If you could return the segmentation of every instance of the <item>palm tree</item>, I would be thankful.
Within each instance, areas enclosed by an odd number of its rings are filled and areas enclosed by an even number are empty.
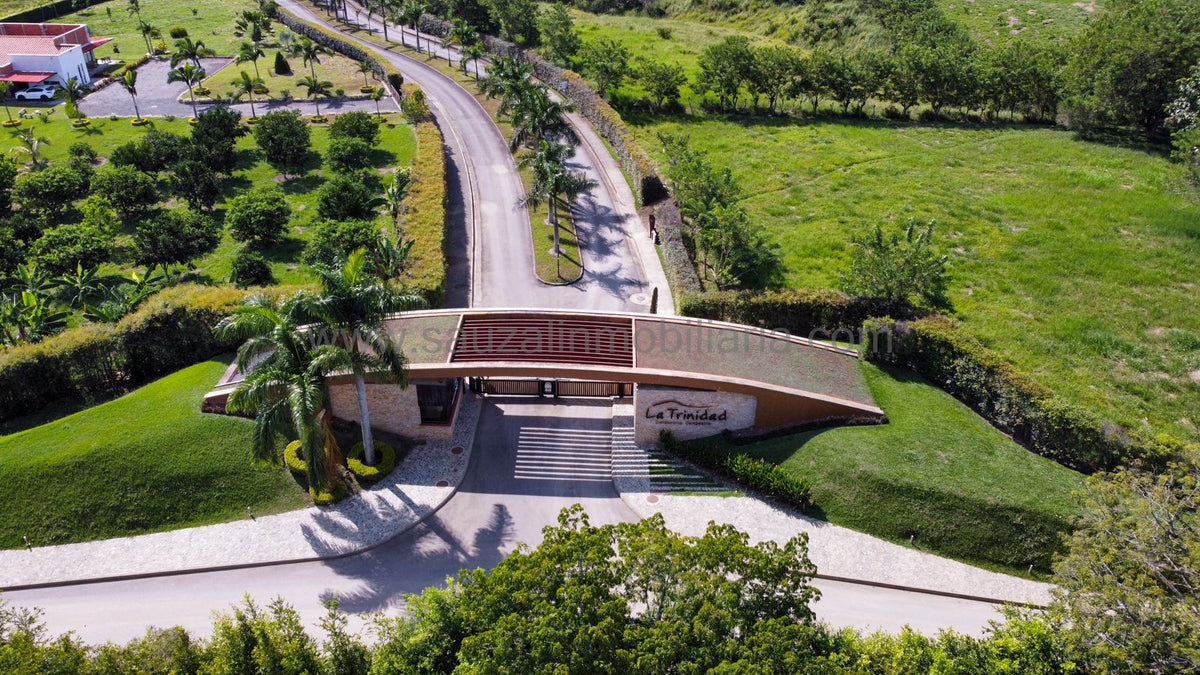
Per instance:
[[[25,147],[13,147],[12,152],[23,152],[29,154],[34,168],[39,167],[40,155],[42,146],[50,143],[49,139],[45,137],[35,136],[33,129],[29,128],[21,131],[18,136],[18,139]]]
[[[578,141],[574,131],[565,117],[572,110],[571,105],[552,100],[545,89],[537,85],[520,98],[510,114],[510,122],[513,129],[510,147],[514,151],[522,145],[528,145],[537,139],[561,138],[573,144]]]
[[[329,81],[324,81],[312,76],[306,76],[299,81],[299,84],[307,90],[307,96],[313,100],[316,110],[316,117],[320,118],[319,98],[332,96],[332,83]]]
[[[261,77],[256,76],[252,77],[245,71],[240,71],[240,79],[233,81],[235,92],[234,99],[240,99],[243,95],[248,98],[251,109],[251,119],[256,121],[257,117],[254,102],[254,96],[256,92],[264,87],[264,83]]]
[[[377,110],[377,118],[382,120],[382,115],[380,105],[380,101],[387,93],[385,87],[379,87],[374,89],[371,95],[372,100],[375,102]]]
[[[150,33],[153,29],[150,25],[143,21],[140,11],[140,0],[128,0],[128,6],[127,11],[136,16],[139,27],[146,42],[147,48],[147,53],[153,53],[153,48],[150,39]]]
[[[410,168],[398,168],[385,191],[385,197],[393,222],[397,220],[403,209],[403,202],[409,191],[412,181]]]
[[[66,83],[59,86],[62,90],[66,103],[73,105],[77,105],[78,101],[82,99],[86,94],[88,90],[87,86],[83,84],[75,77],[70,77]]]
[[[369,75],[373,75],[373,67],[367,62],[363,61],[358,63],[358,69],[364,80],[364,85],[363,90],[372,89],[368,77]]]
[[[206,47],[202,40],[193,41],[190,37],[185,37],[175,41],[174,45],[175,49],[172,53],[170,60],[170,65],[173,69],[181,62],[189,60],[197,67],[201,67],[200,58],[213,55],[214,51]]]
[[[501,97],[501,103],[498,110],[499,114],[509,114],[524,96],[534,87],[532,68],[529,64],[511,57],[500,57],[493,60],[486,76],[481,84],[482,91],[489,98]]]
[[[198,112],[194,90],[195,86],[201,82],[206,76],[205,70],[191,63],[186,63],[181,66],[168,72],[168,82],[184,82],[188,88],[193,109],[194,117],[198,118]]]
[[[158,35],[158,29],[149,23],[140,20],[138,28],[146,42],[148,54],[154,54],[154,50],[152,42],[152,38]]]
[[[474,62],[474,69],[476,82],[479,82],[480,77],[478,60],[486,54],[486,48],[481,39],[477,40],[467,45],[462,50],[462,55],[465,63],[466,61]]]
[[[320,63],[320,54],[325,53],[325,48],[306,37],[302,37],[292,48],[293,54],[301,56],[304,64],[310,66],[310,73],[313,78],[316,78],[315,65]]]
[[[406,360],[387,331],[384,320],[389,314],[428,306],[422,296],[395,291],[372,274],[365,249],[359,249],[350,255],[340,269],[318,264],[315,268],[323,291],[318,295],[305,295],[299,305],[305,313],[321,322],[320,330],[325,331],[339,354],[334,360],[353,373],[360,412],[365,464],[374,466],[377,462],[367,400],[366,375],[370,371],[373,380],[394,383],[405,389],[408,383]]]
[[[378,0],[377,6],[380,12],[385,42],[390,42],[388,35],[388,24],[390,16],[394,9],[395,0]]]
[[[278,436],[297,437],[301,443],[300,451],[306,462],[308,482],[314,490],[332,490],[336,484],[336,468],[340,461],[340,453],[329,425],[328,394],[325,377],[341,368],[341,358],[336,349],[326,346],[310,348],[310,336],[303,331],[301,304],[306,296],[298,294],[279,304],[263,295],[253,295],[218,324],[216,331],[224,340],[244,341],[237,354],[237,364],[245,378],[229,396],[225,409],[231,412],[242,412],[254,415],[253,456],[259,460],[278,461],[276,440]]]
[[[8,118],[8,126],[16,126],[17,123],[13,120],[11,113],[11,109],[5,104],[13,86],[11,82],[0,82],[0,105],[4,105]]]
[[[250,42],[242,42],[239,48],[239,52],[235,58],[235,63],[240,64],[247,62],[251,62],[255,70],[255,77],[261,77],[257,64],[257,60],[264,57],[265,53],[258,44]]]
[[[400,14],[405,24],[412,28],[415,36],[416,46],[416,51],[420,53],[421,47],[419,27],[421,18],[427,10],[426,5],[419,0],[404,0],[400,10]]]
[[[536,207],[546,202],[548,209],[548,222],[552,226],[554,237],[554,246],[553,253],[558,261],[561,257],[560,236],[556,207],[558,196],[563,195],[569,203],[579,195],[597,185],[580,172],[571,173],[566,167],[566,163],[574,154],[574,148],[569,145],[554,143],[542,139],[536,152],[524,156],[519,162],[520,168],[531,168],[534,175],[534,182],[523,201],[526,206]]]
[[[136,122],[141,123],[140,110],[137,101],[137,71],[130,69],[125,72],[123,76],[119,81],[121,85],[130,95],[135,107]]]
[[[450,38],[450,46],[454,46],[465,47],[473,43],[478,37],[476,33],[471,26],[461,19],[455,19],[451,29],[448,35]],[[465,60],[460,49],[460,63],[465,74],[466,70]]]

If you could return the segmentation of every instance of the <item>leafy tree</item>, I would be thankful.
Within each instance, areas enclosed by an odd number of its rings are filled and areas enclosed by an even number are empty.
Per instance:
[[[790,90],[797,67],[797,54],[791,49],[778,46],[769,46],[753,49],[752,75],[749,80],[748,86],[756,108],[759,98],[766,96],[768,103],[768,110],[773,113],[778,103]]]
[[[910,109],[920,103],[923,94],[922,77],[929,51],[917,45],[903,45],[892,59],[892,65],[887,78],[883,85],[883,94],[885,98],[900,105],[904,116],[908,116]]]
[[[237,155],[236,142],[249,131],[241,124],[241,113],[224,106],[216,106],[208,109],[199,115],[191,130],[191,155],[205,164],[216,173],[227,175],[233,171],[237,164]]]
[[[556,64],[566,67],[570,65],[572,58],[579,52],[581,41],[570,13],[565,5],[556,3],[551,5],[539,15],[539,26],[545,47],[547,57]]]
[[[401,112],[411,124],[416,124],[427,120],[430,116],[430,109],[424,93],[422,89],[416,89],[404,96],[401,102]]]
[[[369,219],[374,217],[380,201],[375,189],[371,186],[363,175],[355,174],[338,174],[325,183],[318,192],[318,214],[320,218],[328,220],[340,220]]]
[[[134,236],[135,258],[139,264],[150,268],[161,267],[165,275],[172,264],[188,264],[196,258],[215,249],[220,240],[220,228],[211,217],[184,209],[177,208],[163,213],[138,225]]]
[[[1062,74],[1067,114],[1073,124],[1085,129],[1106,125],[1135,125],[1149,136],[1156,137],[1163,133],[1167,105],[1174,97],[1176,82],[1187,76],[1190,67],[1200,61],[1200,4],[1189,0],[1115,0],[1088,22],[1072,47],[1070,58]]]
[[[932,237],[934,225],[932,221],[922,228],[914,221],[910,220],[902,236],[898,234],[885,235],[882,227],[877,225],[867,236],[854,236],[850,267],[840,282],[842,289],[849,294],[883,301],[896,311],[902,311],[912,306],[923,305],[938,308],[948,307],[946,271],[946,257],[936,254],[932,248]]]
[[[379,237],[379,228],[372,222],[364,220],[348,220],[346,221],[321,221],[312,226],[312,234],[302,255],[303,262],[310,265],[323,264],[332,266],[347,258],[349,254],[361,248],[371,249]]]
[[[371,166],[370,147],[367,143],[356,137],[335,137],[330,140],[327,155],[328,166],[334,171],[341,173],[351,173],[366,169]]]
[[[4,156],[0,156],[0,217],[5,217],[10,213],[13,201],[13,193],[19,168],[16,163],[11,158]]]
[[[92,227],[109,232],[114,235],[119,231],[121,223],[119,214],[109,199],[103,195],[91,194],[81,203],[80,208],[83,223]]]
[[[221,194],[221,180],[205,163],[190,159],[181,162],[172,167],[169,182],[173,193],[182,198],[194,209],[208,211],[212,209],[214,204]]]
[[[274,281],[270,265],[264,256],[257,250],[248,246],[244,246],[238,250],[232,264],[230,281],[240,288],[245,288],[251,286],[263,286],[270,285]]]
[[[650,60],[646,60],[639,64],[634,71],[639,83],[646,92],[657,109],[664,110],[678,103],[680,95],[680,87],[687,82],[686,74],[681,66]]]
[[[173,133],[156,130],[151,130],[138,140],[125,143],[114,149],[109,158],[112,166],[129,166],[148,174],[155,175],[159,172],[167,169],[182,158],[190,149],[186,138]]]
[[[736,109],[741,91],[753,74],[754,62],[754,54],[747,36],[726,36],[722,42],[707,46],[702,53],[698,62],[700,69],[696,83],[698,90],[702,92],[712,91],[717,97],[720,105],[724,110],[730,107]]]
[[[57,275],[64,274],[79,267],[92,268],[108,260],[114,245],[113,237],[108,230],[85,224],[65,224],[45,231],[39,239],[32,244],[30,253],[37,265],[48,272]]]
[[[1172,139],[1175,150],[1174,157],[1183,164],[1192,180],[1200,185],[1200,64],[1193,68],[1190,76],[1179,83],[1176,97],[1168,108],[1167,124],[1174,132]]]
[[[366,385],[368,373],[373,382],[388,383],[406,389],[408,382],[406,360],[386,328],[384,320],[391,313],[427,307],[422,296],[395,291],[372,273],[366,248],[360,248],[350,254],[339,268],[319,264],[313,267],[320,280],[321,293],[303,297],[302,312],[320,321],[316,330],[327,335],[336,350],[329,357],[353,374],[359,409],[365,463],[371,467],[377,464]]]
[[[330,126],[329,131],[330,138],[354,137],[371,146],[377,143],[380,132],[380,124],[378,120],[370,116],[368,112],[352,111],[337,116]]]
[[[98,170],[92,180],[92,192],[108,199],[122,217],[126,219],[134,218],[145,214],[158,202],[159,196],[155,180],[131,166],[121,166],[107,165]]]
[[[281,303],[261,295],[252,295],[228,317],[218,324],[216,331],[222,339],[244,341],[238,350],[237,363],[245,378],[230,395],[226,407],[230,411],[253,415],[255,420],[253,455],[256,460],[280,462],[278,437],[297,438],[301,443],[300,454],[306,461],[308,483],[315,488],[331,491],[337,483],[336,468],[340,462],[340,452],[330,426],[329,399],[325,378],[341,366],[329,362],[333,347],[326,346],[312,348],[309,336],[302,329],[304,316],[298,307],[303,296],[293,296]],[[213,648],[237,657],[240,650],[221,650],[220,642],[246,633],[218,624]],[[295,672],[319,672],[315,666],[311,671],[300,668]]]
[[[70,209],[73,202],[84,195],[88,189],[88,182],[79,172],[64,166],[51,166],[45,170],[29,173],[16,180],[12,194],[24,213],[53,222],[61,218]]]
[[[629,74],[630,51],[621,43],[611,39],[586,43],[580,53],[581,71],[594,82],[598,95],[606,99],[619,88]]]
[[[293,171],[302,165],[311,147],[310,129],[297,111],[273,111],[263,116],[253,130],[256,143],[269,162],[282,172]]]
[[[507,41],[523,46],[531,47],[539,44],[540,38],[538,27],[538,6],[531,0],[484,0],[490,14],[493,19],[498,26],[500,36]],[[467,17],[461,17],[468,21]]]
[[[286,232],[292,212],[291,207],[280,190],[273,187],[259,187],[250,191],[242,193],[229,200],[226,209],[225,222],[234,238],[258,249],[265,249],[275,246]]]
[[[76,142],[68,148],[68,166],[86,177],[90,184],[91,177],[94,173],[95,164],[98,157],[97,153],[92,146],[84,142]]]
[[[4,279],[14,272],[19,265],[26,260],[26,243],[19,238],[15,229],[9,222],[0,220],[0,279]]]
[[[1083,494],[1083,517],[1068,542],[1068,553],[1055,564],[1056,579],[1061,588],[1050,610],[1077,651],[1081,653],[1085,670],[1096,672],[1194,672],[1200,668],[1200,463],[1195,450],[1184,451],[1184,456],[1157,475],[1143,470],[1122,469],[1113,474],[1090,476]]]

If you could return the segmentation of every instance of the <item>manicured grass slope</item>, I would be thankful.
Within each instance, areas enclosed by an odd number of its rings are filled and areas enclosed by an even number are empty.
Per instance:
[[[223,218],[223,201],[253,186],[277,186],[284,191],[293,209],[293,227],[288,238],[268,254],[276,281],[280,283],[304,283],[312,279],[300,261],[300,255],[309,236],[306,225],[317,216],[317,192],[331,174],[323,165],[323,157],[329,146],[328,125],[314,125],[311,130],[312,146],[305,174],[288,181],[279,181],[280,171],[265,161],[252,136],[248,134],[238,141],[239,162],[232,179],[227,181],[224,198],[218,202],[217,218]],[[184,119],[153,119],[145,127],[132,127],[127,119],[95,118],[86,129],[74,129],[65,117],[57,117],[48,123],[32,120],[24,122],[22,129],[34,128],[36,134],[51,141],[42,150],[43,157],[52,163],[65,161],[71,144],[83,141],[95,148],[101,157],[106,157],[118,146],[138,138],[152,128],[189,136],[191,128]],[[416,153],[416,139],[413,129],[402,121],[399,114],[385,115],[378,144],[371,154],[372,165],[377,169],[410,165]],[[229,278],[232,262],[240,245],[226,231],[217,250],[197,261],[199,272],[219,283]],[[0,131],[0,152],[8,153],[19,144],[17,131]],[[390,220],[381,211],[378,221],[382,227]]]
[[[199,402],[229,364],[226,358],[197,364],[143,387],[126,396],[26,431],[0,438],[0,475],[10,488],[0,507],[0,548],[19,548],[25,534],[33,545],[58,544],[165,530],[245,518],[248,507],[256,516],[305,506],[306,496],[284,468],[253,464],[250,457],[253,422],[244,419],[199,413]]]
[[[748,194],[746,207],[780,244],[789,286],[807,288],[834,287],[848,260],[850,237],[880,223],[901,227],[909,218],[937,220],[936,245],[950,257],[952,300],[967,329],[1050,389],[1129,428],[1168,431],[1191,440],[1200,437],[1200,315],[1195,310],[1199,292],[1195,272],[1200,263],[1200,199],[1181,184],[1177,166],[1155,153],[1078,140],[1069,132],[1051,128],[897,124],[869,121],[688,118],[642,118],[634,132],[661,161],[657,131],[683,132],[719,166],[729,166]]]
[[[209,48],[221,55],[234,55],[243,39],[233,34],[235,21],[241,12],[255,8],[254,0],[207,0],[203,3],[179,2],[164,0],[142,2],[141,18],[162,32],[161,40],[169,47],[174,43],[168,32],[173,26],[185,27],[193,40],[201,40]],[[139,57],[146,52],[145,42],[139,30],[137,16],[128,10],[128,4],[120,0],[113,0],[55,19],[59,23],[87,23],[92,35],[100,37],[114,37],[113,41],[96,49],[97,58],[119,58],[129,61]]]
[[[1059,545],[1055,532],[1066,527],[1076,513],[1069,493],[1081,485],[1082,475],[1021,448],[953,398],[906,371],[864,364],[865,374],[876,402],[890,416],[888,425],[838,428],[787,436],[733,448],[776,463],[811,482],[814,503],[831,522],[907,544],[913,534],[915,546],[975,563],[1024,570],[1032,563],[1043,570]]]

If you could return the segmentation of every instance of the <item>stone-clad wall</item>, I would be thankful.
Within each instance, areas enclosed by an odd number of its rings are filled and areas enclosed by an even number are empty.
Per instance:
[[[635,443],[648,444],[657,442],[660,431],[669,430],[679,439],[686,440],[711,436],[726,430],[738,430],[752,427],[755,422],[757,399],[753,396],[738,393],[706,391],[639,384],[635,390],[634,409]]]
[[[371,415],[372,428],[419,440],[448,440],[454,425],[421,424],[417,398],[416,387],[410,385],[406,390],[392,384],[367,384],[368,403]],[[354,383],[350,382],[333,384],[329,388],[331,410],[336,418],[361,423]]]

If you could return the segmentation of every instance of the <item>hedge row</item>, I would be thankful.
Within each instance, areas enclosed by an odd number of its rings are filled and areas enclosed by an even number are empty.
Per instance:
[[[886,314],[886,310],[880,302],[853,297],[831,290],[813,290],[791,289],[775,291],[733,291],[686,294],[680,300],[680,313],[686,316],[758,326],[785,331],[797,336],[855,342],[866,319]]]
[[[403,76],[397,68],[388,61],[376,59],[367,49],[344,38],[337,32],[323,26],[307,22],[280,8],[278,16],[280,22],[295,33],[306,36],[315,42],[326,48],[343,55],[353,60],[369,64],[376,75],[388,83],[394,97],[399,100],[402,95]]]
[[[658,234],[661,245],[666,274],[673,292],[677,298],[684,294],[701,294],[704,289],[697,274],[692,254],[683,238],[683,217],[676,203],[668,199],[661,202],[654,207],[655,228]]]
[[[811,491],[809,483],[804,479],[791,474],[775,464],[741,453],[731,453],[726,450],[713,448],[705,442],[681,443],[670,431],[662,431],[660,435],[660,442],[665,450],[754,490],[770,496],[781,502],[803,510],[811,506]]]
[[[532,50],[524,49],[496,37],[484,35],[484,46],[491,55],[515,57],[531,64],[536,77],[562,94],[611,146],[631,181],[639,204],[653,203],[667,196],[667,192],[654,163],[636,141],[617,112],[593,90],[580,75],[551,63]],[[441,37],[449,33],[452,28],[451,23],[426,13],[420,23],[420,31]]]
[[[447,221],[446,167],[442,134],[434,122],[421,122],[416,126],[417,152],[412,171],[413,183],[406,201],[408,212],[400,216],[406,238],[414,241],[410,256],[411,264],[408,273],[412,287],[423,293],[433,307],[443,306],[445,299],[447,271],[445,246]]]
[[[139,309],[116,324],[89,324],[68,330],[37,344],[11,347],[0,352],[0,421],[32,413],[56,401],[73,398],[91,399],[110,395],[130,386],[195,363],[200,360],[233,348],[235,344],[218,340],[212,331],[216,323],[242,301],[246,292],[230,288],[183,285],[164,290],[147,300]]]
[[[960,330],[956,323],[944,317],[936,316],[905,322],[892,319],[871,319],[864,324],[862,354],[868,360],[902,365],[915,371],[961,400],[1028,449],[1074,469],[1087,472],[1110,469],[1138,458],[1153,458],[1170,448],[1154,448],[1149,444],[1133,439],[1119,426],[1103,421],[1088,410],[1065,402],[1015,369],[994,353]]]

